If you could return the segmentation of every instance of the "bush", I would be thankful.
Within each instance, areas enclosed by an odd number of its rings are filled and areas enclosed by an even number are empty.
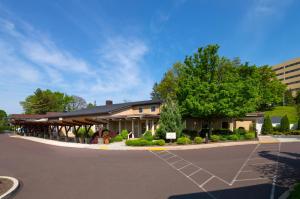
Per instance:
[[[269,116],[266,116],[264,119],[263,125],[262,126],[261,133],[265,135],[267,134],[271,134],[273,130],[272,124],[271,120]]]
[[[123,139],[124,138],[120,135],[118,135],[111,139],[112,141],[113,142],[121,142]]]
[[[193,139],[198,136],[198,132],[196,130],[192,130],[184,129],[182,132],[182,134],[186,137],[190,137],[188,138]]]
[[[147,131],[144,133],[142,138],[148,141],[152,141],[153,139],[153,137],[151,131]]]
[[[246,134],[246,130],[243,128],[239,128],[234,130],[234,134],[245,135]]]
[[[2,133],[7,130],[11,130],[11,127],[9,126],[0,126],[0,133]]]
[[[212,132],[212,134],[223,135],[228,135],[234,133],[229,129],[214,129]]]
[[[220,135],[220,140],[223,141],[227,141],[228,139],[228,135]]]
[[[177,139],[177,144],[182,145],[190,144],[191,142],[191,140],[187,137],[181,137]]]
[[[233,134],[229,136],[228,137],[229,140],[233,140],[234,141],[239,140],[239,138],[238,134]]]
[[[151,143],[154,145],[161,146],[165,145],[165,140],[161,139],[159,140],[155,140]]]
[[[126,140],[126,145],[129,146],[151,146],[152,144],[152,142],[141,138],[139,139]]]
[[[245,134],[245,139],[250,140],[255,138],[255,133],[253,132],[249,132]]]
[[[197,144],[201,144],[203,142],[203,138],[199,137],[195,137],[194,139],[194,143]]]
[[[286,114],[284,117],[282,117],[280,124],[280,131],[282,132],[286,132],[290,130],[290,123],[288,118]]]
[[[156,131],[155,135],[155,139],[165,139],[166,137],[166,135],[161,128],[157,128]]]
[[[218,142],[220,140],[220,136],[218,135],[211,135],[211,138],[210,138],[212,142]]]
[[[128,139],[128,131],[125,129],[122,130],[120,135],[121,135],[123,139]]]

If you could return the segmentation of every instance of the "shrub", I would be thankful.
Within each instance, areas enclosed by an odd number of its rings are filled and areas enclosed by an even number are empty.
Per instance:
[[[152,144],[152,142],[141,138],[139,139],[126,140],[126,145],[129,146],[151,146]]]
[[[165,139],[166,137],[165,138],[166,135],[164,131],[163,133],[163,131],[160,127],[156,129],[155,138],[156,139]]]
[[[280,124],[280,131],[282,132],[286,132],[290,130],[290,125],[289,120],[286,114],[284,117],[282,117]]]
[[[264,119],[263,125],[262,126],[261,133],[265,135],[267,134],[271,134],[273,130],[272,124],[271,120],[269,116],[266,116]]]
[[[121,142],[123,139],[124,138],[120,135],[118,135],[111,139],[112,140],[114,141],[112,142]]]
[[[147,131],[144,133],[142,138],[148,141],[152,141],[153,139],[153,137],[151,131]]]
[[[255,133],[253,132],[249,132],[245,134],[245,139],[250,140],[255,138]]]
[[[228,139],[228,135],[220,135],[220,140],[223,141],[227,141]]]
[[[229,129],[214,129],[212,132],[212,134],[223,135],[228,135],[234,133]]]
[[[182,145],[190,144],[191,142],[191,140],[187,137],[181,137],[177,139],[177,144]]]
[[[220,136],[218,135],[211,135],[211,138],[210,138],[212,142],[218,142],[220,140]]]
[[[165,145],[165,140],[161,139],[159,140],[155,140],[151,143],[154,145],[162,146]]]
[[[194,143],[199,144],[201,144],[203,142],[203,138],[199,137],[195,137],[194,139]]]
[[[196,130],[192,130],[184,129],[182,132],[183,135],[190,138],[191,139],[193,139],[198,136],[198,132]]]
[[[239,140],[239,136],[237,134],[233,134],[229,136],[228,137],[229,140],[235,140],[233,141]]]
[[[82,137],[83,138],[85,134],[85,130],[82,126],[78,131],[77,135],[79,136],[77,137]]]
[[[122,130],[120,135],[121,135],[123,139],[128,139],[128,131],[125,129]]]
[[[243,128],[239,128],[234,130],[234,134],[245,135],[246,134],[246,130]]]

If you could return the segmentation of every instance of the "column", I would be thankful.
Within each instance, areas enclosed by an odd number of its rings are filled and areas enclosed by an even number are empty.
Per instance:
[[[121,132],[121,120],[119,120],[119,135]]]
[[[109,128],[109,119],[107,122],[106,128],[109,130],[110,126]]]
[[[134,120],[132,118],[132,125],[131,132],[134,133]]]
[[[155,134],[154,129],[154,120],[152,120],[152,123],[151,130],[153,136]]]
[[[141,133],[140,130],[140,120],[138,118],[138,138]]]
[[[148,119],[146,119],[146,131],[150,130],[149,129],[148,123]]]

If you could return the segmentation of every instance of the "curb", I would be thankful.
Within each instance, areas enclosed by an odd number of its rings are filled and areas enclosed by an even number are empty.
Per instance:
[[[13,181],[13,186],[5,193],[1,195],[0,194],[0,199],[7,199],[17,191],[20,185],[19,181],[15,178],[7,176],[0,176],[0,178],[5,178],[10,180]]]

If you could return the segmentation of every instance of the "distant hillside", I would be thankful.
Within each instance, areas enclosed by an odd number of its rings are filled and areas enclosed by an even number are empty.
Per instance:
[[[290,123],[297,123],[298,118],[297,115],[297,111],[296,106],[278,106],[273,109],[273,110],[265,112],[265,116],[269,115],[270,117],[274,116],[278,116],[283,117],[281,116],[287,115],[289,119]]]

